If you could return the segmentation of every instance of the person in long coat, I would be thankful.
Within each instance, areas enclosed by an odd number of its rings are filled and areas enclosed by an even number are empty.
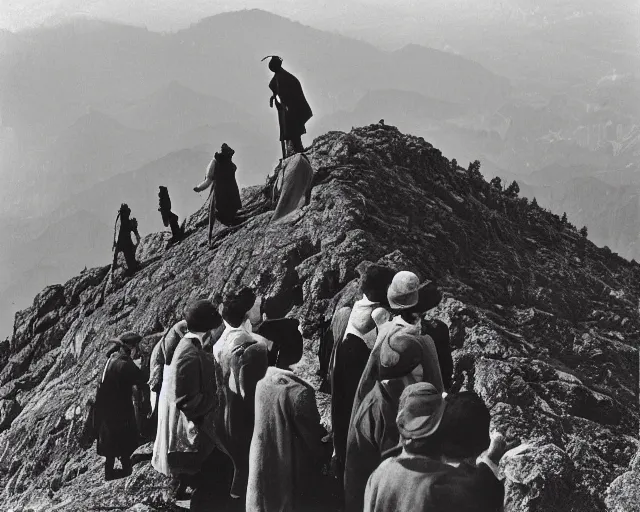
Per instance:
[[[305,123],[314,115],[306,99],[299,80],[292,74],[282,67],[283,59],[277,56],[272,56],[269,62],[269,69],[275,74],[269,84],[272,94],[270,101],[270,108],[275,103],[279,113],[280,127],[280,141],[287,143],[291,146],[290,154],[305,151],[301,141],[301,136],[306,133]]]
[[[209,217],[208,240],[211,245],[212,234],[216,219],[226,226],[234,225],[238,211],[242,205],[235,174],[238,167],[231,161],[235,151],[223,142],[220,152],[216,152],[207,169],[205,180],[193,188],[196,193],[211,187],[209,199]]]
[[[249,466],[249,477],[246,500],[246,512],[294,512],[313,510],[320,500],[318,485],[323,465],[330,456],[330,447],[321,441],[326,432],[321,424],[313,387],[290,371],[270,366],[265,376],[257,385],[255,400],[255,425],[250,447]]]
[[[105,457],[105,480],[112,480],[116,478],[130,475],[132,470],[130,456],[139,445],[140,440],[133,403],[133,387],[144,384],[146,380],[144,374],[133,361],[142,338],[136,333],[128,332],[113,340],[114,345],[107,353],[108,359],[101,376],[95,404],[95,420],[98,434],[97,447],[97,454]],[[115,458],[120,458],[122,469],[119,473],[114,469]]]
[[[215,306],[209,300],[200,300],[189,303],[184,314],[188,331],[180,340],[171,357],[165,360],[158,410],[158,429],[151,463],[156,470],[167,476],[180,478],[194,489],[191,499],[191,510],[209,510],[214,500],[214,475],[227,457],[215,449],[218,442],[214,427],[218,400],[213,356],[202,348],[205,339],[210,331],[220,325],[221,319]],[[224,478],[220,474],[217,481]]]
[[[371,265],[363,273],[361,289],[364,296],[354,304],[346,327],[344,339],[336,340],[331,371],[331,416],[338,477],[341,481],[345,461],[348,431],[354,399],[362,373],[366,366],[376,335],[377,326],[372,316],[373,311],[387,304],[387,290],[394,276],[393,269],[378,265]]]

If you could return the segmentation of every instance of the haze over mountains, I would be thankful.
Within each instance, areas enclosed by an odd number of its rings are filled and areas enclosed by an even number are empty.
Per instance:
[[[86,267],[109,263],[113,222],[120,202],[128,202],[143,234],[163,228],[157,208],[157,185],[168,185],[174,208],[181,218],[197,209],[206,198],[190,190],[201,180],[213,152],[225,141],[236,149],[239,185],[262,184],[280,155],[275,112],[268,107],[270,71],[260,59],[268,54],[282,54],[286,67],[300,78],[314,113],[304,142],[331,130],[345,130],[382,119],[426,139],[462,165],[479,158],[485,175],[519,180],[523,193],[538,196],[540,204],[559,213],[566,210],[572,223],[588,225],[591,239],[630,258],[640,251],[634,231],[639,214],[634,186],[638,184],[640,106],[636,100],[640,88],[626,31],[633,13],[622,4],[607,9],[595,4],[541,6],[522,1],[517,9],[485,0],[473,8],[485,16],[474,24],[459,13],[472,8],[458,0],[456,14],[436,4],[429,14],[456,30],[417,31],[423,13],[412,19],[404,1],[393,8],[386,25],[405,26],[405,31],[372,32],[383,6],[369,6],[358,23],[340,25],[340,7],[326,8],[313,24],[384,44],[388,51],[349,37],[312,28],[260,10],[219,14],[169,34],[111,22],[79,19],[14,33],[0,31],[0,206],[0,236],[11,241],[0,253],[0,335],[9,334],[14,313],[45,285],[60,282]],[[296,19],[309,18],[318,8],[297,3]],[[617,37],[611,37],[615,20],[619,21]],[[588,37],[581,35],[580,28],[591,27]]]

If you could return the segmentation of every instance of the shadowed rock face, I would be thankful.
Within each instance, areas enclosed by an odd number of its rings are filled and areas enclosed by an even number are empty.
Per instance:
[[[159,331],[177,321],[188,301],[252,285],[283,312],[300,319],[305,338],[305,356],[296,371],[318,386],[316,351],[321,327],[335,308],[354,300],[359,272],[370,262],[385,263],[397,269],[413,270],[423,279],[436,279],[446,298],[428,315],[450,324],[455,363],[454,390],[475,389],[491,409],[492,425],[511,439],[531,442],[533,450],[503,461],[509,512],[604,511],[606,487],[626,472],[638,446],[638,359],[640,267],[583,241],[573,228],[561,225],[558,218],[520,200],[508,198],[465,170],[456,168],[424,139],[401,134],[394,127],[374,125],[345,133],[331,132],[315,140],[308,154],[315,171],[311,204],[275,225],[269,225],[270,211],[257,216],[212,251],[205,250],[206,228],[197,226],[207,214],[203,208],[187,221],[188,239],[164,252],[165,234],[151,234],[142,241],[137,255],[145,267],[132,278],[123,278],[121,269],[109,277],[107,268],[91,269],[62,286],[48,288],[37,297],[32,307],[17,314],[9,353],[0,372],[0,503],[39,510],[86,510],[93,506],[127,506],[156,500],[165,482],[143,456],[128,479],[103,483],[102,460],[77,444],[82,418],[104,363],[108,338],[131,329],[145,336],[144,350],[150,351]],[[328,396],[317,393],[324,420],[328,418]],[[259,189],[244,190],[244,201]]]

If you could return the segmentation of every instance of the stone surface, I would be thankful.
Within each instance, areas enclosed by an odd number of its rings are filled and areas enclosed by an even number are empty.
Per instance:
[[[0,360],[0,397],[22,409],[0,436],[0,501],[8,509],[85,511],[97,505],[127,508],[140,504],[159,510],[171,510],[162,497],[168,481],[152,469],[148,460],[139,460],[129,478],[104,483],[103,462],[93,447],[84,451],[78,443],[82,420],[104,362],[109,338],[130,329],[145,335],[145,362],[159,332],[178,320],[185,305],[193,299],[227,292],[242,286],[254,286],[280,312],[300,319],[305,339],[305,355],[295,370],[318,388],[316,351],[321,329],[334,310],[357,297],[359,276],[367,264],[381,262],[437,282],[445,298],[429,315],[451,325],[454,365],[454,390],[475,389],[490,407],[493,427],[505,434],[508,442],[531,442],[533,450],[505,462],[507,512],[605,511],[605,489],[608,504],[633,490],[629,467],[638,447],[638,364],[640,267],[587,243],[583,252],[579,234],[555,216],[520,199],[511,199],[468,172],[457,170],[431,144],[387,126],[373,125],[345,133],[331,132],[315,140],[308,154],[315,171],[311,203],[276,225],[269,225],[270,211],[254,216],[245,226],[223,238],[216,250],[206,250],[205,208],[187,218],[187,239],[165,250],[165,236],[153,233],[142,240],[137,253],[144,267],[132,277],[125,277],[120,269],[110,275],[108,267],[88,270],[67,283],[44,289],[32,306],[17,314],[7,357]],[[328,395],[316,394],[324,423],[328,423]],[[243,202],[261,189],[243,190]]]

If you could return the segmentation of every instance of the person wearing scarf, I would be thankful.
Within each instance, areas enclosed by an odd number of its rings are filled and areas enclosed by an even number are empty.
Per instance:
[[[216,218],[227,227],[235,224],[237,211],[242,207],[240,194],[235,175],[237,166],[231,161],[235,151],[223,142],[220,152],[216,152],[207,169],[205,180],[194,188],[194,192],[201,192],[211,187],[209,198],[209,216],[208,239],[210,245]]]
[[[105,457],[105,481],[130,475],[132,471],[130,456],[139,445],[140,440],[133,402],[133,387],[143,385],[146,379],[143,373],[133,361],[142,337],[133,332],[127,332],[112,341],[113,345],[107,353],[107,361],[101,376],[95,404],[95,419],[98,435],[97,454]],[[116,457],[120,459],[122,469],[118,472],[114,467]]]
[[[376,324],[372,316],[373,311],[387,304],[387,290],[393,278],[393,270],[379,265],[370,265],[363,274],[361,286],[362,298],[356,301],[350,313],[343,340],[335,340],[332,361],[330,366],[331,388],[331,418],[338,479],[342,480],[350,418],[355,394],[363,371],[367,363],[376,335]]]

